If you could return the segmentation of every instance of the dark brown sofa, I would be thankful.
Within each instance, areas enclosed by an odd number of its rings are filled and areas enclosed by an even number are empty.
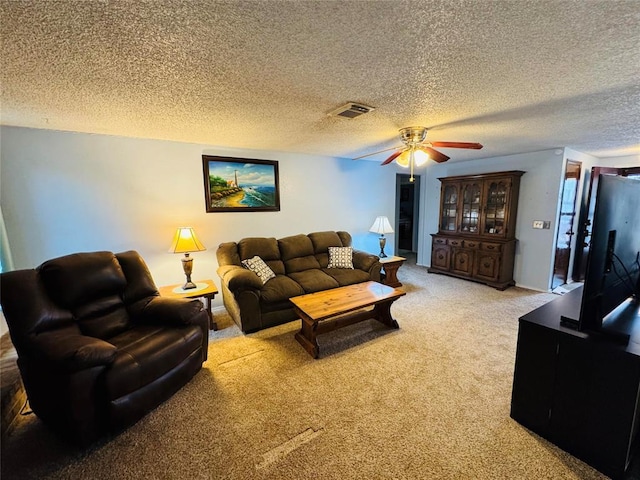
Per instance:
[[[160,297],[146,264],[135,251],[116,254],[109,252],[78,253],[47,261],[37,268],[3,273],[0,278],[1,300],[13,344],[18,354],[18,365],[32,410],[45,423],[62,435],[76,442],[87,443],[109,431],[116,431],[133,423],[172,395],[193,377],[207,357],[209,315],[199,301]]]
[[[380,281],[381,266],[378,256],[353,249],[353,269],[341,268],[329,268],[329,247],[351,247],[353,237],[347,232],[326,231],[307,234],[300,234],[279,239],[259,237],[245,238],[237,242],[222,243],[217,250],[218,269],[225,308],[243,332],[248,333],[298,319],[288,298],[304,294],[372,280]],[[258,256],[269,266],[276,276],[264,283],[257,274],[243,267],[242,261]]]

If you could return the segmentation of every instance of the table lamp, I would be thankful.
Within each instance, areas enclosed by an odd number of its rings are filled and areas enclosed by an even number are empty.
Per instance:
[[[388,256],[384,252],[384,248],[386,244],[386,239],[384,235],[386,233],[393,233],[394,231],[391,226],[387,217],[385,216],[378,216],[369,230],[370,232],[377,233],[381,235],[379,239],[381,252],[380,252],[379,257],[384,258]]]
[[[193,267],[193,258],[189,257],[189,252],[202,251],[207,250],[198,239],[192,227],[179,227],[176,232],[169,250],[170,253],[184,253],[185,255],[182,259],[183,269],[186,276],[186,283],[182,288],[184,290],[196,288],[196,284],[191,281],[191,275]]]

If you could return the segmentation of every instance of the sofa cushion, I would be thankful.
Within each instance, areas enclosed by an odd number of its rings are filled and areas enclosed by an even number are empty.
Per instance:
[[[129,317],[122,298],[127,282],[121,266],[112,252],[102,252],[80,253],[68,255],[47,261],[38,267],[39,274],[48,293],[56,304],[72,312],[83,334],[103,339],[126,330],[129,325]]]
[[[47,261],[38,267],[38,271],[50,297],[61,307],[68,309],[83,305],[104,297],[121,294],[124,290],[127,282],[124,274],[114,254],[110,252],[93,252],[67,255]]]
[[[314,255],[313,245],[308,236],[302,234],[283,238],[278,241],[283,262],[284,260],[285,269],[287,274],[313,269],[319,269],[321,267]]]
[[[328,264],[326,268],[353,269],[353,247],[329,247],[329,259]]]
[[[371,280],[370,273],[357,269],[323,269],[322,271],[336,280],[340,286],[352,285],[353,284],[365,282]]]
[[[291,236],[283,238],[278,241],[282,259],[285,263],[292,258],[314,255],[313,244],[307,235],[299,234],[300,235]]]
[[[251,237],[242,239],[238,243],[238,250],[241,261],[255,256],[259,256],[264,260],[269,260],[280,259],[280,253],[278,249],[278,241],[274,238]]]
[[[299,257],[291,259],[285,262],[285,267],[287,274],[310,270],[315,269],[320,269],[321,267],[318,261],[314,255],[308,255],[310,256]]]
[[[97,299],[92,302],[70,309],[74,316],[82,334],[101,339],[105,339],[122,332],[128,328],[130,323],[129,319],[129,315],[121,297],[117,295],[110,296]]]
[[[297,283],[292,279],[283,275],[277,275],[277,276],[264,285],[261,292],[261,297],[264,302],[269,303],[273,303],[286,301],[291,297],[301,295],[306,293],[302,286]]]
[[[243,260],[242,263],[244,267],[256,273],[261,280],[264,285],[271,279],[275,277],[273,270],[257,255],[249,259]]]
[[[305,293],[311,293],[338,287],[339,286],[339,282],[319,269],[313,269],[300,272],[290,273],[289,276],[299,284],[303,288]]]
[[[142,299],[157,295],[158,293],[154,280],[146,264],[138,252],[130,250],[125,252],[117,253],[116,258],[127,280],[127,284],[123,294],[123,299],[126,305],[128,306]]]
[[[284,263],[280,260],[265,260],[265,262],[271,269],[276,275],[284,275],[285,273],[285,268]]]
[[[191,325],[180,328],[169,329],[160,326],[142,325],[131,329],[107,340],[119,349],[111,366],[105,373],[106,394],[111,401],[139,389],[157,379],[171,370],[202,346],[202,331],[199,325]]]
[[[329,260],[328,255],[328,248],[332,246],[337,247],[348,246],[343,244],[339,235],[335,232],[330,231],[328,232],[316,232],[308,235],[312,242],[314,249],[315,256],[321,268],[327,268]]]
[[[352,237],[350,233],[345,231],[339,231],[335,233],[339,236],[343,246],[352,246]]]
[[[249,237],[238,241],[238,253],[241,261],[258,256],[273,270],[275,274],[285,274],[284,265],[282,262],[278,242],[275,238]]]
[[[216,255],[218,262],[219,266],[228,265],[232,265],[241,266],[241,260],[239,255],[238,246],[237,242],[222,242],[218,247],[216,251]]]
[[[316,254],[323,253],[327,253],[329,247],[336,247],[349,246],[343,244],[342,241],[337,233],[333,231],[327,231],[325,232],[317,232],[309,234],[308,236],[311,241],[313,245],[315,255]]]

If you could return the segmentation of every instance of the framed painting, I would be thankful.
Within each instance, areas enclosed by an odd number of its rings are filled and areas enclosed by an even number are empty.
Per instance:
[[[243,212],[280,211],[279,179],[278,162],[274,161],[203,155],[203,170],[206,208],[206,212]]]

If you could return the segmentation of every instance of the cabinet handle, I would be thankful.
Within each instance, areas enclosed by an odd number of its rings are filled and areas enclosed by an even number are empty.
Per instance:
[[[463,260],[462,258],[459,262],[460,264],[464,264],[465,262],[464,258]]]
[[[491,267],[490,266],[490,264],[488,263],[484,263],[484,267],[487,268]]]
[[[441,260],[445,257],[443,255],[439,255],[438,258],[439,259]]]
[[[486,249],[492,250],[496,247],[490,245],[486,247],[488,248]]]

